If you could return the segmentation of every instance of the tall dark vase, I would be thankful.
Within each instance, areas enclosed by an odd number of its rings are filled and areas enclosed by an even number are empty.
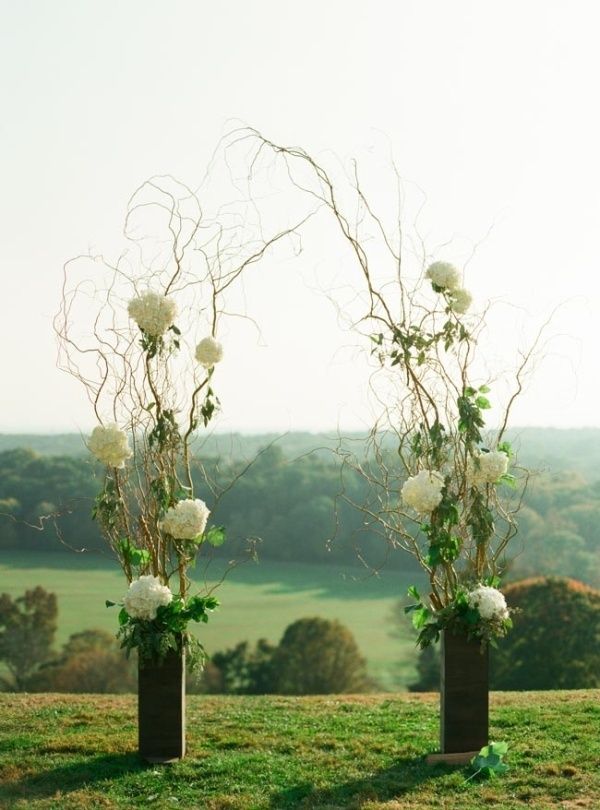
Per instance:
[[[454,635],[447,630],[442,633],[441,648],[441,750],[443,754],[479,751],[482,747],[488,744],[489,724],[489,653],[487,648],[482,655],[480,641],[468,640],[465,634]]]
[[[138,739],[140,756],[149,762],[158,763],[180,759],[185,756],[186,743],[185,736],[185,653],[171,650],[161,663],[140,661],[138,669]]]

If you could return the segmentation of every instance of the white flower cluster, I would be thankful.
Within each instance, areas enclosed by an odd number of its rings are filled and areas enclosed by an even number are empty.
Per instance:
[[[205,531],[210,511],[201,499],[187,499],[178,502],[175,506],[168,509],[163,519],[159,524],[160,529],[178,540],[192,540]]]
[[[195,357],[198,362],[207,369],[212,367],[223,359],[224,351],[221,343],[211,336],[209,336],[200,341],[196,348]]]
[[[149,291],[131,300],[128,305],[128,312],[130,316],[144,332],[153,337],[159,337],[165,333],[173,323],[177,315],[177,303],[172,299],[154,292]]]
[[[408,478],[401,490],[401,495],[405,504],[421,514],[425,514],[430,512],[438,506],[442,498],[442,489],[444,485],[444,480],[442,475],[436,471],[422,470],[416,476]]]
[[[152,620],[156,618],[158,607],[167,605],[172,601],[173,595],[169,588],[161,583],[157,577],[147,575],[140,577],[131,583],[123,601],[124,607],[130,617],[139,619]]]
[[[457,314],[465,314],[468,310],[472,302],[472,296],[467,290],[461,287],[461,274],[455,266],[446,262],[435,262],[428,267],[425,275],[436,287],[441,288],[448,294],[450,308]]]
[[[466,314],[472,303],[472,295],[465,289],[461,288],[451,294],[449,303],[451,310],[457,314]]]
[[[488,453],[481,453],[473,457],[469,457],[467,465],[467,477],[470,484],[474,486],[482,485],[490,483],[495,483],[507,472],[509,459],[507,454],[501,451],[493,451]]]
[[[454,265],[447,262],[435,262],[427,268],[425,275],[436,287],[442,287],[450,292],[454,292],[460,288],[460,274]]]
[[[125,465],[125,460],[131,456],[132,452],[128,444],[127,434],[119,428],[117,424],[112,423],[105,426],[99,425],[95,427],[88,441],[88,448],[99,461],[109,466],[122,469]]]
[[[477,609],[482,619],[490,620],[495,619],[503,620],[509,617],[509,612],[504,595],[498,590],[492,587],[482,585],[478,585],[468,596],[468,602],[470,606]]]

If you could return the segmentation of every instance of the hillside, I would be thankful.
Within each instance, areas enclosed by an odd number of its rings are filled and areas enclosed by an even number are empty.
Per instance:
[[[519,450],[521,462],[528,466],[551,471],[571,471],[579,473],[589,482],[600,480],[600,428],[575,428],[565,429],[551,428],[521,427],[512,429],[506,434]],[[336,430],[327,432],[313,433],[299,431],[284,434],[270,433],[252,435],[236,433],[214,433],[195,445],[196,452],[203,456],[218,456],[225,459],[241,459],[254,457],[258,451],[274,441],[279,445],[287,458],[294,458],[313,451],[329,456],[329,451],[338,446],[340,440]],[[82,435],[76,433],[60,434],[16,434],[0,433],[0,452],[17,448],[29,448],[42,455],[85,455],[86,451]],[[345,445],[356,448],[360,445],[361,433],[347,433]]]
[[[426,765],[425,755],[437,748],[437,699],[432,695],[419,696],[212,698],[188,698],[188,759],[173,766],[145,766],[136,758],[135,697],[28,695],[0,695],[0,807],[8,809],[172,807],[208,810],[393,810],[437,808],[460,810],[494,807],[510,810],[517,808],[594,808],[600,806],[600,747],[597,734],[600,721],[600,691],[492,694],[491,738],[509,742],[509,773],[491,782],[465,784],[467,769]]]

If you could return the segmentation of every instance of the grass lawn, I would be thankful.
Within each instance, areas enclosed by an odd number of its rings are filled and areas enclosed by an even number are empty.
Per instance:
[[[202,810],[339,810],[400,810],[404,808],[454,810],[495,807],[504,810],[519,808],[600,808],[600,689],[596,691],[492,694],[491,738],[509,742],[509,773],[492,781],[465,784],[467,769],[427,765],[424,756],[437,748],[438,702],[434,695],[388,695],[298,698],[270,697],[192,697],[188,699],[188,756],[182,763],[166,766],[145,766],[136,755],[135,697],[0,694],[0,807],[7,808],[191,808]]]
[[[380,577],[367,577],[363,568],[341,570],[336,567],[260,561],[243,565],[234,570],[218,593],[223,606],[201,630],[201,638],[210,654],[247,639],[253,641],[261,637],[277,643],[288,624],[301,617],[318,616],[339,620],[351,629],[369,665],[369,671],[384,690],[402,690],[415,678],[416,652],[413,633],[408,619],[400,636],[391,635],[390,613],[396,600],[404,596],[410,582],[420,583],[420,578],[386,570]],[[59,642],[65,641],[71,633],[94,627],[115,631],[117,624],[115,609],[109,610],[103,605],[106,599],[118,600],[123,595],[125,579],[119,569],[104,557],[82,554],[3,552],[0,558],[0,591],[18,595],[37,584],[56,593],[59,601]]]

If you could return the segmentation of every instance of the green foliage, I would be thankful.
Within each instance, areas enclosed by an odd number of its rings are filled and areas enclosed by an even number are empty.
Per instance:
[[[214,653],[207,665],[202,678],[202,690],[214,694],[267,694],[273,691],[274,685],[273,681],[272,660],[276,647],[261,637],[252,648],[248,641],[241,642],[231,649]]]
[[[122,559],[127,565],[136,567],[143,570],[151,561],[151,554],[145,549],[137,548],[131,544],[130,538],[122,538],[118,544],[118,551]]]
[[[412,625],[418,631],[417,644],[422,650],[439,641],[442,631],[447,630],[454,633],[464,633],[470,638],[479,640],[484,648],[488,643],[495,647],[497,638],[504,636],[513,627],[511,618],[501,619],[497,618],[483,620],[478,610],[470,605],[468,600],[469,590],[467,586],[460,585],[456,588],[452,601],[447,605],[435,611],[430,610],[424,603],[416,588],[411,585],[407,594],[418,601],[403,607],[404,614],[412,614]],[[499,587],[499,577],[489,577],[484,584],[496,583],[490,587]]]
[[[483,386],[479,389],[475,389],[470,386],[466,386],[461,396],[458,397],[457,402],[459,418],[458,423],[458,429],[460,433],[464,435],[465,444],[469,447],[482,443],[482,430],[485,426],[485,422],[481,411],[491,407],[489,400],[483,394],[483,392],[489,392],[488,386]]]
[[[220,547],[225,541],[226,537],[225,526],[215,526],[213,525],[206,531],[203,539],[214,547]]]
[[[539,578],[515,583],[505,589],[507,603],[520,611],[515,615],[513,632],[500,642],[492,658],[491,679],[493,688],[505,690],[522,689],[560,689],[600,687],[600,592],[565,578]]]
[[[167,511],[169,507],[173,506],[176,501],[174,494],[176,483],[175,479],[170,476],[162,474],[150,481],[150,489],[158,509],[161,514]]]
[[[140,345],[142,349],[146,354],[148,360],[154,359],[157,355],[161,353],[164,347],[164,340],[163,336],[159,336],[151,335],[141,329],[140,330],[141,334]]]
[[[152,429],[148,434],[148,443],[151,448],[156,448],[157,452],[162,452],[167,448],[175,449],[180,444],[181,438],[174,411],[170,409],[164,409],[157,415],[155,423]]]
[[[280,694],[323,694],[367,691],[369,684],[365,660],[361,655],[351,631],[338,622],[315,617],[300,619],[287,627],[271,661],[273,684],[273,691]]]
[[[306,450],[316,443],[327,444],[327,437],[293,434],[280,440],[290,457],[304,456],[292,463],[277,446],[263,455],[222,499],[212,517],[227,528],[229,556],[247,535],[261,537],[260,559],[347,565],[355,564],[358,551],[369,564],[378,567],[383,559],[379,534],[364,526],[359,513],[337,500],[337,522],[334,514],[340,485],[340,468],[323,452],[306,457]],[[520,440],[527,449],[529,467],[537,461],[552,465],[554,473],[534,476],[527,489],[524,506],[519,513],[519,531],[515,543],[519,551],[511,565],[511,579],[544,573],[570,576],[600,588],[600,546],[596,527],[600,524],[600,489],[567,469],[576,464],[592,476],[600,434],[593,431],[553,431],[525,429]],[[89,520],[90,505],[96,495],[95,466],[78,456],[40,456],[30,450],[10,449],[0,453],[0,497],[5,503],[0,520],[0,548],[26,550],[105,549],[97,525]],[[218,487],[225,487],[247,463],[224,458],[233,450],[241,458],[251,456],[267,441],[267,437],[213,437],[207,447],[221,459],[203,456],[203,463]],[[343,482],[349,499],[359,504],[369,499],[369,488],[356,476],[346,471]],[[57,520],[60,543],[51,522],[42,533],[26,524],[37,525],[43,502],[51,501],[61,513]],[[417,565],[409,555],[394,553],[387,555],[385,565],[393,570],[417,571]],[[47,451],[71,447],[64,437],[28,437],[32,443]],[[164,489],[161,502],[166,509],[178,495],[173,484],[162,479],[155,485]],[[107,517],[115,516],[118,503],[113,493],[107,507]],[[202,485],[202,474],[197,464],[193,469],[196,486]],[[425,431],[419,440],[425,453],[429,439]],[[499,449],[505,452],[510,449],[505,442]],[[0,436],[4,444],[13,437]],[[335,535],[335,540],[328,545],[325,540]],[[117,538],[126,534],[115,530]],[[396,443],[388,448],[395,453]]]
[[[219,601],[213,596],[193,596],[185,602],[177,594],[169,604],[158,607],[155,619],[149,620],[131,617],[123,607],[118,614],[119,626],[118,636],[121,640],[121,647],[125,649],[128,655],[136,648],[141,661],[161,661],[170,650],[181,651],[185,649],[189,666],[192,671],[201,666],[206,658],[203,646],[188,630],[188,624],[192,622],[207,623],[209,618],[209,614],[219,606]],[[107,606],[113,605],[107,601]]]
[[[503,757],[506,755],[509,745],[505,742],[498,743],[492,743],[482,748],[479,753],[471,761],[472,775],[465,781],[469,781],[477,777],[484,779],[491,779],[504,774],[510,769],[503,761]]]
[[[200,412],[204,426],[206,427],[211,420],[220,403],[212,388],[209,386],[203,402],[200,409]]]
[[[482,492],[474,489],[467,520],[467,524],[470,530],[472,538],[478,546],[483,546],[489,542],[493,536],[494,532],[494,517],[492,511],[488,506],[485,498]]]
[[[111,530],[118,527],[121,502],[114,479],[109,475],[107,475],[102,489],[95,499],[91,514],[93,520],[98,521],[102,527]]]
[[[352,633],[338,622],[320,618],[307,618],[298,620],[287,627],[278,646],[274,647],[261,638],[253,649],[245,641],[232,649],[214,654],[205,681],[207,691],[216,692],[220,691],[238,694],[319,694],[361,692],[366,691],[371,684],[366,671],[366,661],[361,655]]]

